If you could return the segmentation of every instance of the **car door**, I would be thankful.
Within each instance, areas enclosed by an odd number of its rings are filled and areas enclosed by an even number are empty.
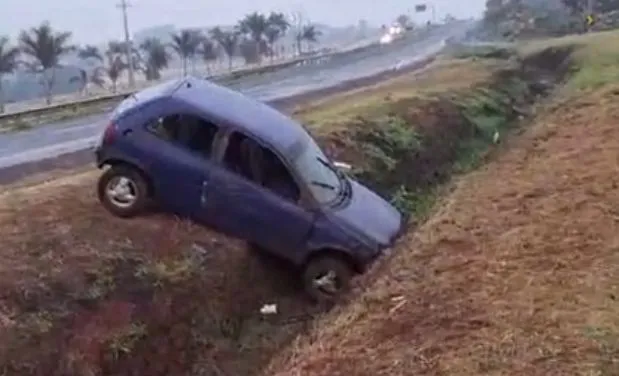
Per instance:
[[[301,204],[284,198],[270,190],[250,180],[237,171],[233,171],[223,160],[229,154],[227,149],[222,155],[217,168],[212,169],[206,196],[206,200],[202,203],[206,216],[213,219],[216,227],[222,231],[256,244],[283,257],[291,257],[290,253],[302,247],[313,225],[314,213],[306,208]],[[228,142],[228,149],[232,146]]]
[[[201,152],[196,141],[200,140],[205,148],[211,149],[220,129],[214,124],[194,113],[186,112],[173,112],[156,118],[147,124],[146,147],[157,151],[150,154],[149,168],[153,181],[156,197],[162,208],[175,214],[202,222],[207,221],[199,203],[205,199],[204,193],[210,178],[209,174],[213,166],[210,151]],[[212,127],[208,136],[193,136],[199,127]]]

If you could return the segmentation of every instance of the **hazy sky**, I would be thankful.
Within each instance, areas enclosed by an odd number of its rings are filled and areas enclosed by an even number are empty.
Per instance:
[[[365,18],[371,23],[378,25],[391,22],[398,14],[414,9],[414,5],[425,1],[387,0],[314,0],[302,2],[293,0],[226,0],[222,1],[204,0],[131,0],[132,4],[129,15],[131,31],[136,31],[146,27],[164,24],[174,24],[180,27],[209,26],[220,24],[232,24],[244,14],[254,11],[268,12],[272,10],[287,12],[302,10],[312,21],[338,25],[355,23],[360,19]],[[118,0],[0,0],[1,17],[0,28],[0,35],[16,36],[19,30],[36,25],[45,20],[49,20],[53,27],[73,31],[75,42],[99,42],[122,37],[122,21],[121,12],[115,6]],[[438,18],[450,13],[457,17],[468,17],[480,15],[486,0],[427,0],[427,4],[434,4]]]

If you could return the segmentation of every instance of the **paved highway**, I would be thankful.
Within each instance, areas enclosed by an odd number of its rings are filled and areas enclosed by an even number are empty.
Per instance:
[[[288,68],[262,75],[243,78],[235,82],[227,82],[227,86],[264,101],[269,101],[335,85],[353,79],[373,75],[386,70],[396,69],[435,54],[443,48],[446,39],[452,36],[462,35],[469,25],[465,24],[439,28],[421,40],[400,40],[370,51],[364,51],[354,55],[339,57],[324,61],[316,65],[302,65]],[[93,147],[107,121],[108,114],[96,114],[56,124],[49,124],[26,131],[12,133],[0,134],[0,173],[7,167],[14,169],[19,165],[31,162],[44,160]]]

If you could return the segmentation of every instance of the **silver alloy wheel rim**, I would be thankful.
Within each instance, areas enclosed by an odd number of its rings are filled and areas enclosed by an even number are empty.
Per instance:
[[[313,279],[313,283],[314,287],[318,289],[321,293],[329,295],[336,295],[339,289],[338,282],[339,282],[337,274],[334,270],[330,270],[325,273],[320,273],[317,277]]]
[[[108,199],[114,206],[125,209],[133,205],[137,199],[138,191],[137,186],[133,180],[123,176],[113,177],[107,184],[105,192]]]

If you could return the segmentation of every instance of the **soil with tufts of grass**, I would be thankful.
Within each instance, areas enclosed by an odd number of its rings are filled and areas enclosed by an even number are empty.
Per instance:
[[[242,242],[222,236],[188,222],[159,214],[128,221],[110,217],[99,205],[93,192],[97,172],[90,171],[0,193],[0,235],[2,239],[0,273],[0,369],[7,375],[179,375],[258,375],[297,338],[312,329],[314,319],[325,314],[306,302],[297,284],[294,271],[271,260],[263,260],[248,252]],[[294,115],[306,123],[332,157],[354,164],[353,174],[409,214],[413,223],[421,223],[453,173],[467,172],[478,165],[492,145],[502,141],[515,121],[528,114],[538,96],[546,94],[555,84],[547,78],[559,78],[529,59],[510,65],[504,59],[476,61],[444,59],[421,71],[403,75],[371,86],[297,108]],[[278,304],[278,315],[261,316],[259,308],[266,303]],[[357,282],[360,289],[380,271],[380,264]]]

